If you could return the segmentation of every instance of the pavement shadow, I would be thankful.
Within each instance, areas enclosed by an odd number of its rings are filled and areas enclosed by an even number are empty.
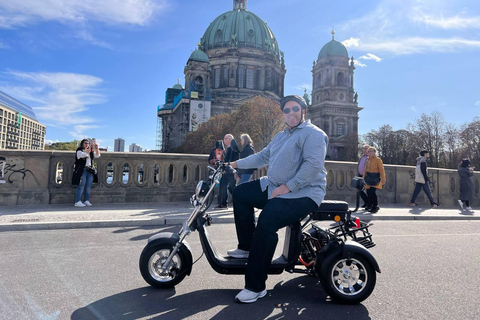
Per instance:
[[[473,210],[460,210],[460,214],[463,215],[473,216],[475,214]]]
[[[285,282],[278,283],[273,290],[269,290],[267,296],[253,304],[239,304],[233,301],[239,289],[206,289],[180,295],[176,295],[176,289],[155,289],[151,287],[144,287],[120,293],[94,302],[73,312],[70,320],[119,319],[131,320],[138,319],[154,319],[171,320],[184,319],[209,310],[211,319],[222,320],[227,319],[231,320],[282,319],[316,319],[320,318],[337,319],[349,319],[364,320],[371,319],[365,306],[361,304],[349,306],[335,304],[329,301],[316,279],[308,276],[304,276]],[[198,318],[207,318],[203,314]]]
[[[144,240],[149,238],[155,234],[162,232],[167,232],[178,233],[180,230],[182,226],[180,225],[170,225],[172,226],[160,227],[156,226],[136,227],[125,227],[114,231],[111,233],[118,234],[135,231],[138,230],[150,230],[153,232],[145,234],[130,238],[130,241],[135,241]]]
[[[427,208],[423,208],[416,206],[415,207],[411,207],[411,210],[410,208],[409,213],[417,215],[422,214],[425,210],[426,212]]]

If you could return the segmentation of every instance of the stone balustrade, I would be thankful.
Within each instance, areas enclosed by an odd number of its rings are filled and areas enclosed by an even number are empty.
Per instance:
[[[198,180],[205,179],[207,173],[207,155],[170,154],[152,153],[133,153],[109,152],[96,159],[99,181],[92,186],[91,203],[154,202],[187,201],[193,193]],[[74,151],[14,151],[0,150],[0,205],[21,205],[73,203],[75,188],[71,183],[74,160]],[[385,165],[387,182],[383,189],[377,192],[380,203],[401,204],[408,205],[414,189],[414,166]],[[349,184],[356,173],[356,163],[346,162],[327,161],[327,199],[349,201],[352,205],[355,200],[355,192]],[[439,203],[448,206],[457,206],[459,191],[459,178],[456,170],[429,168],[432,193]],[[480,204],[480,176],[477,171],[473,176],[474,188],[474,198],[471,205],[477,208]],[[428,200],[422,191],[416,201],[420,204],[428,204]],[[261,169],[255,172],[256,177],[266,174],[266,169]]]

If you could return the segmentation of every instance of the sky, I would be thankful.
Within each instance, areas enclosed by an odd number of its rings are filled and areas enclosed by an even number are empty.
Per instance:
[[[124,138],[126,147],[132,143],[140,144],[144,149],[155,149],[157,106],[164,103],[166,89],[178,82],[184,85],[184,66],[209,24],[219,15],[233,9],[232,0],[8,0],[0,0],[0,90],[32,107],[41,123],[47,126],[46,141],[53,142],[95,137],[100,146],[113,151],[114,138]],[[303,94],[305,88],[310,94],[312,87],[312,65],[323,45],[331,40],[331,30],[335,29],[335,40],[342,42],[355,60],[354,86],[360,107],[359,133],[364,134],[388,123],[395,130],[404,129],[423,114],[439,111],[447,122],[460,126],[480,115],[480,0],[376,0],[366,1],[282,0],[270,1],[248,0],[248,9],[268,23],[285,55],[285,94]]]

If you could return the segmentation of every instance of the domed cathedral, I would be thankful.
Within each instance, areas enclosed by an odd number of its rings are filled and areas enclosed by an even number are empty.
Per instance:
[[[317,60],[313,62],[312,75],[313,75],[312,88],[312,101],[309,108],[308,116],[312,122],[326,132],[330,139],[329,144],[327,157],[332,160],[348,160],[348,154],[350,149],[354,148],[354,154],[356,154],[357,143],[358,139],[358,112],[363,109],[358,107],[358,95],[354,90],[354,70],[355,70],[353,58],[349,58],[347,50],[343,44],[334,39],[335,31],[332,31],[332,40],[323,46],[318,55]]]
[[[157,125],[157,146],[161,134],[162,152],[170,152],[181,145],[189,131],[194,131],[200,123],[206,121],[212,116],[225,113],[230,113],[239,109],[244,103],[258,95],[275,100],[280,100],[284,93],[284,80],[286,71],[283,54],[272,31],[264,21],[252,12],[247,10],[247,0],[233,0],[233,10],[221,14],[211,23],[203,35],[198,45],[198,49],[192,52],[184,69],[185,79],[185,86],[182,90],[171,88],[167,89],[164,106],[159,106],[157,114],[162,126]],[[158,127],[162,128],[160,135]]]

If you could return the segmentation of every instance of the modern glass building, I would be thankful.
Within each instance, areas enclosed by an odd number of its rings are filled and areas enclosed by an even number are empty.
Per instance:
[[[0,92],[0,149],[36,150],[44,150],[46,126],[38,122],[35,114],[32,108],[1,91]]]

